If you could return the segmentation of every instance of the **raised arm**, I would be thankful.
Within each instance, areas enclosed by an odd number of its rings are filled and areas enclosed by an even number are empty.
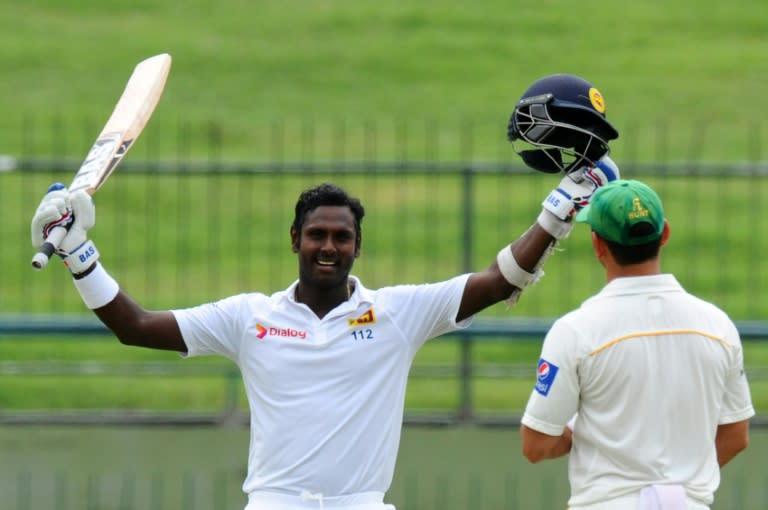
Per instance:
[[[183,352],[187,350],[177,323],[172,313],[168,311],[148,311],[143,308],[120,289],[116,281],[108,275],[98,261],[100,255],[93,242],[88,239],[87,232],[95,223],[95,208],[90,196],[84,190],[69,194],[68,190],[62,186],[46,194],[33,217],[31,227],[32,245],[39,250],[52,226],[72,222],[57,252],[74,278],[74,283],[84,302],[117,337],[124,344]]]
[[[524,289],[537,281],[543,273],[541,268],[556,246],[558,242],[568,236],[572,228],[572,218],[577,211],[589,203],[589,199],[598,187],[619,178],[619,169],[609,157],[605,156],[596,166],[583,167],[564,176],[557,187],[549,193],[542,203],[542,210],[535,223],[516,240],[500,250],[496,258],[487,269],[472,274],[466,285],[457,317],[457,321],[463,320],[494,304],[504,300],[511,305],[515,303]]]

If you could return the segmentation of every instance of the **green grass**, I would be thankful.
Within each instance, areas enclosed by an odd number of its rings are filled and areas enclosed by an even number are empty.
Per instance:
[[[54,427],[0,427],[0,450],[4,453],[0,467],[0,492],[4,497],[3,510],[25,510],[31,508],[165,509],[214,508],[218,510],[241,509],[246,502],[241,490],[247,457],[248,428],[224,429],[220,428]],[[386,500],[401,510],[541,510],[565,508],[568,495],[566,458],[531,465],[521,455],[518,430],[491,428],[422,428],[406,427],[403,431],[394,480]],[[752,431],[750,447],[723,469],[721,483],[711,510],[763,510],[768,503],[765,491],[766,469],[764,460],[768,447],[768,432],[761,429]]]
[[[28,373],[11,373],[0,376],[0,407],[6,411],[75,410],[103,410],[118,409],[134,411],[224,413],[232,406],[243,413],[248,410],[239,374],[233,364],[216,356],[184,360],[174,353],[122,346],[110,336],[85,339],[7,338],[0,341],[0,366],[15,365],[28,367]],[[477,373],[471,384],[472,408],[480,415],[518,417],[527,402],[535,378],[535,365],[541,346],[539,338],[518,340],[478,341],[471,346],[473,368]],[[449,413],[460,409],[462,394],[459,366],[461,358],[460,344],[450,339],[429,341],[417,355],[406,395],[406,410],[420,414],[427,410]],[[768,408],[768,343],[747,341],[744,346],[746,363],[755,406],[759,414]],[[423,373],[437,367],[450,372],[439,376]],[[483,374],[486,370],[505,371],[494,378]]]
[[[161,309],[193,305],[235,293],[256,290],[268,293],[283,289],[296,278],[296,260],[289,247],[288,231],[298,190],[324,179],[334,179],[361,197],[366,207],[362,253],[353,270],[371,288],[400,283],[435,281],[488,266],[500,247],[520,235],[538,213],[541,200],[558,178],[527,174],[480,174],[473,181],[471,211],[465,212],[462,175],[431,173],[426,175],[398,174],[345,175],[329,173],[184,177],[124,172],[113,177],[115,185],[106,187],[96,196],[98,221],[91,234],[102,254],[102,260],[126,291],[147,307]],[[694,177],[650,176],[646,179],[665,198],[665,212],[671,223],[672,238],[663,251],[662,270],[674,273],[688,290],[718,304],[737,320],[758,320],[768,316],[768,301],[761,298],[768,281],[761,254],[768,251],[768,238],[754,234],[768,228],[762,197],[768,196],[768,180],[758,176],[702,176]],[[7,245],[0,253],[0,265],[8,269],[2,277],[0,311],[8,313],[85,313],[82,303],[57,262],[42,274],[30,271],[29,221],[41,190],[58,175],[51,173],[29,174],[0,174],[0,199],[7,207],[6,221],[0,228]],[[499,304],[483,314],[498,317],[554,317],[573,308],[604,284],[603,272],[593,255],[586,227],[578,226],[547,264],[544,279],[527,292],[513,311]],[[463,239],[468,228],[469,244]]]
[[[505,152],[504,127],[512,105],[533,80],[556,71],[580,74],[594,82],[606,97],[609,117],[623,132],[614,147],[620,161],[711,160],[728,161],[763,156],[767,133],[753,131],[754,125],[763,123],[764,57],[768,52],[763,22],[768,16],[768,5],[760,0],[744,0],[737,5],[702,5],[694,0],[620,3],[603,0],[586,0],[577,6],[563,0],[527,5],[491,0],[474,7],[458,0],[363,3],[347,0],[332,2],[288,0],[280,3],[244,0],[135,2],[118,7],[90,0],[68,2],[9,0],[0,5],[0,64],[5,72],[0,88],[0,153],[35,155],[66,153],[80,158],[100,129],[136,61],[161,51],[173,54],[174,63],[167,89],[150,127],[153,150],[168,157],[210,157],[206,134],[213,125],[224,141],[218,155],[226,159],[300,159],[310,152],[317,159],[401,158],[416,159],[496,159]],[[275,122],[286,128],[275,141]]]
[[[79,163],[106,119],[136,61],[159,52],[170,52],[175,60],[164,96],[146,131],[123,165],[157,160],[184,166],[199,162],[322,162],[335,161],[518,162],[504,136],[511,106],[534,79],[557,71],[579,74],[593,81],[606,97],[609,119],[622,131],[612,153],[625,170],[636,163],[657,164],[686,161],[696,169],[707,165],[765,161],[768,138],[763,106],[768,2],[757,0],[703,7],[694,0],[668,2],[550,1],[528,5],[492,0],[476,5],[454,0],[370,3],[349,1],[140,1],[117,5],[93,1],[9,0],[0,4],[0,113],[0,153],[20,158],[53,158],[52,168],[69,172]],[[189,178],[183,184],[156,174],[144,180],[120,173],[120,186],[108,186],[98,195],[99,221],[93,232],[108,266],[133,295],[149,307],[185,306],[248,289],[278,290],[295,278],[295,262],[288,253],[287,226],[296,191],[323,175],[215,179]],[[664,192],[674,239],[665,252],[665,269],[677,273],[686,288],[720,304],[737,319],[759,319],[768,316],[762,256],[766,251],[763,206],[767,183],[755,178],[648,178]],[[370,204],[364,256],[356,267],[369,286],[444,278],[465,269],[460,254],[461,182],[440,176],[403,180],[399,178],[341,177],[331,174]],[[83,313],[82,305],[62,272],[29,276],[28,221],[43,189],[62,174],[0,173],[0,195],[7,214],[0,230],[4,244],[0,254],[0,312]],[[540,175],[483,179],[476,190],[472,268],[485,267],[501,245],[526,227],[553,181]],[[512,315],[551,317],[571,308],[601,285],[602,275],[590,256],[588,240],[577,231],[547,266],[547,279],[528,292]],[[138,361],[169,357],[98,342],[18,342],[1,340],[2,358]],[[169,382],[167,402],[144,387],[123,396],[122,406],[218,406],[218,381],[187,380],[205,398],[195,403]],[[0,400],[20,406],[50,405],[45,389],[70,383],[49,377],[12,382],[0,392]],[[515,387],[478,380],[477,405],[490,409],[505,408],[508,400],[520,405],[528,382]],[[454,386],[427,380],[415,383],[408,405],[451,406],[456,400]],[[126,381],[86,378],[55,399],[88,395],[88,406],[116,400],[110,393]],[[509,348],[487,343],[476,355],[485,359],[535,360],[536,352],[498,353]],[[456,354],[443,345],[426,349],[418,362],[442,363]],[[768,365],[764,349],[749,347],[754,364]],[[762,382],[755,381],[756,396],[765,409]],[[428,397],[442,386],[451,389],[432,402]],[[511,313],[499,305],[488,314],[507,317]],[[236,241],[247,237],[246,258]]]

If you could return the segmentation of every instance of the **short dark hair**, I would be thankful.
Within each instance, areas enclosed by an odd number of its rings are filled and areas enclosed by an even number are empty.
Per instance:
[[[351,196],[344,190],[336,185],[328,183],[324,183],[308,189],[301,193],[295,207],[295,216],[292,226],[299,236],[307,214],[314,210],[320,206],[345,206],[349,207],[353,214],[355,220],[356,240],[358,246],[360,245],[362,236],[361,227],[362,222],[365,212],[360,200]]]
[[[630,265],[642,263],[652,259],[658,256],[661,244],[661,238],[639,245],[628,246],[607,240],[601,237],[608,247],[609,250],[618,264],[623,265]],[[653,231],[653,227],[650,223],[644,222],[634,225],[630,230],[630,236],[634,236],[639,237],[644,236]]]

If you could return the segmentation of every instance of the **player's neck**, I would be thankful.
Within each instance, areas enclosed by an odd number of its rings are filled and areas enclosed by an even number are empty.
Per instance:
[[[323,318],[326,314],[344,302],[349,300],[354,290],[354,281],[348,280],[346,284],[330,289],[317,287],[309,285],[304,285],[300,282],[296,287],[294,296],[295,300],[308,306],[319,318]]]
[[[651,276],[661,274],[659,259],[657,258],[638,264],[625,265],[611,264],[606,264],[606,277],[609,282],[616,278],[625,277]]]

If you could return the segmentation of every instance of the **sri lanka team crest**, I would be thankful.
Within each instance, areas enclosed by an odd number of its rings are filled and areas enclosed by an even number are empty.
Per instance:
[[[538,363],[537,372],[537,380],[535,386],[536,391],[543,396],[547,396],[551,388],[557,374],[559,367],[549,362],[543,358],[541,358]]]
[[[376,323],[376,318],[373,307],[360,316],[354,319],[349,319],[348,322],[349,326],[356,326],[372,324]]]
[[[591,87],[588,92],[590,101],[593,107],[600,113],[605,113],[606,107],[604,99],[601,93],[596,88]]]

